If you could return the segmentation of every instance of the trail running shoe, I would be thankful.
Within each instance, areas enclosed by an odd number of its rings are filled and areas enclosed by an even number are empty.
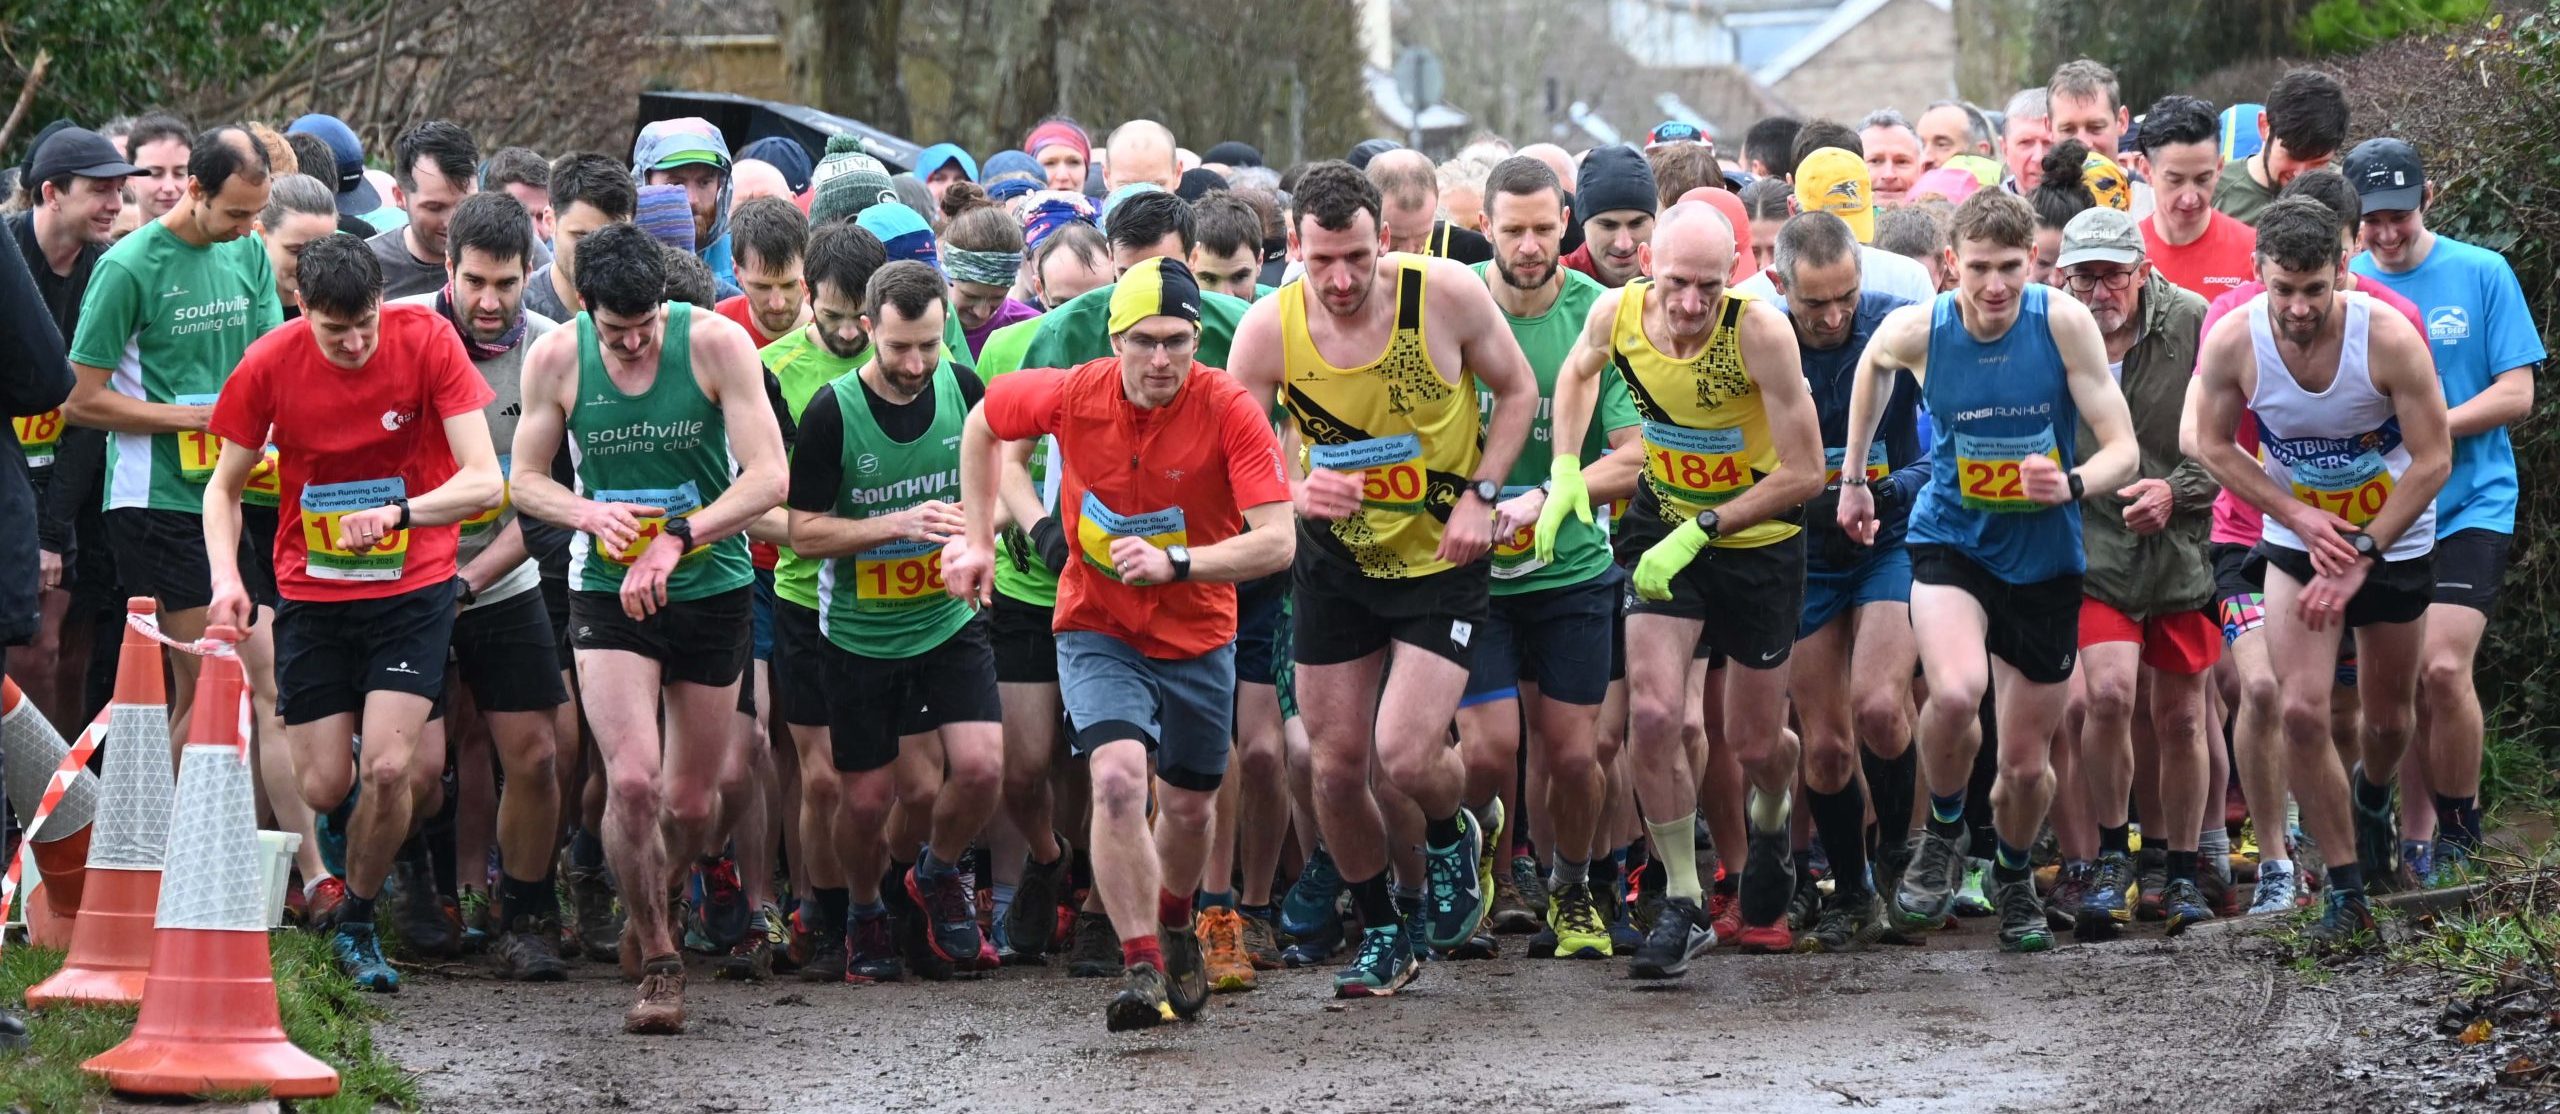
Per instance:
[[[458,919],[450,919],[436,888],[432,870],[421,863],[396,862],[391,882],[386,887],[393,919],[392,926],[405,953],[417,959],[451,959],[460,955],[461,944]]]
[[[14,1014],[6,1011],[0,1011],[0,1052],[12,1052],[26,1048],[29,1042],[29,1035],[23,1021]]]
[[[2132,905],[2135,919],[2147,923],[2156,923],[2166,918],[2162,903],[2167,883],[2167,855],[2165,842],[2159,845],[2142,847],[2134,854],[2135,872],[2134,889],[2127,894],[2128,903]]]
[[[536,919],[529,916],[519,916],[498,939],[496,951],[507,979],[526,982],[557,982],[567,979],[569,967],[557,952],[558,925],[555,918]]]
[[[790,974],[796,972],[807,957],[805,933],[790,914],[786,914],[780,906],[768,904],[759,908],[760,927],[772,957],[772,969],[775,974]]]
[[[1960,917],[1985,917],[1994,914],[1996,910],[1990,891],[1989,873],[1991,864],[1987,859],[1968,858],[1962,884],[1955,896],[1953,912]]]
[[[305,926],[312,931],[324,933],[333,930],[347,898],[344,882],[333,876],[323,878],[313,886],[305,899]]]
[[[2305,943],[2316,950],[2337,950],[2350,948],[2370,939],[2376,928],[2366,893],[2330,887],[2324,891],[2324,906],[2322,916],[2302,933]]]
[[[1140,963],[1127,966],[1122,973],[1122,986],[1106,1006],[1106,1025],[1109,1032],[1122,1032],[1144,1029],[1175,1020],[1176,1014],[1167,996],[1167,980],[1164,972],[1152,965]]]
[[[1709,918],[1710,929],[1716,940],[1715,947],[1737,946],[1743,930],[1739,898],[1733,893],[1711,891],[1705,908]]]
[[[1502,859],[1502,851],[1506,844],[1508,817],[1498,795],[1480,816],[1481,822],[1475,830],[1480,838],[1477,863],[1479,892],[1491,896],[1496,893],[1497,865]]]
[[[1558,954],[1559,937],[1551,916],[1531,937],[1527,945],[1529,957],[1538,959],[1555,958]]]
[[[2094,862],[2075,861],[2062,863],[2056,873],[2054,885],[2045,898],[2048,923],[2058,931],[2076,930],[2077,916],[2095,875]]]
[[[1797,941],[1796,950],[1807,953],[1846,953],[1865,949],[1881,937],[1885,931],[1882,900],[1874,891],[1859,887],[1854,890],[1844,879],[1826,900],[1816,924]]]
[[[1495,933],[1507,935],[1521,935],[1535,932],[1540,924],[1540,915],[1528,900],[1528,896],[1518,884],[1519,872],[1514,868],[1521,859],[1494,874],[1493,900],[1486,928]]]
[[[560,855],[561,875],[569,888],[577,943],[587,957],[600,960],[615,956],[619,952],[623,926],[609,874],[602,868],[586,871],[575,866],[565,848]]]
[[[716,969],[717,977],[730,980],[761,981],[771,977],[776,968],[778,957],[789,944],[789,930],[783,923],[779,909],[769,904],[761,906],[748,931],[721,959]]]
[[[1809,929],[1819,919],[1824,898],[1818,887],[1817,879],[1810,870],[1797,874],[1789,899],[1784,922],[1790,930],[1801,932]]]
[[[314,814],[314,832],[323,867],[333,877],[344,877],[347,834],[334,823],[331,810],[322,810]],[[346,800],[346,814],[351,818],[361,792],[361,778],[351,781]]]
[[[1465,944],[1489,911],[1490,893],[1482,887],[1482,826],[1474,815],[1462,807],[1455,817],[1461,830],[1459,839],[1449,847],[1425,847],[1426,873],[1422,910],[1429,929],[1423,942],[1434,948],[1454,948]]]
[[[1893,897],[1889,912],[1898,927],[1912,932],[1938,928],[1950,912],[1965,871],[1969,832],[1950,838],[1924,829],[1917,840],[1913,856]]]
[[[1534,857],[1527,855],[1515,855],[1510,861],[1510,878],[1514,893],[1529,917],[1528,922],[1514,922],[1514,927],[1502,931],[1535,933],[1543,924],[1543,912],[1550,905],[1544,875]],[[1498,929],[1501,916],[1497,911]]]
[[[493,903],[484,890],[467,886],[461,888],[457,904],[461,927],[460,942],[465,954],[478,954],[486,951],[491,943],[496,916]]]
[[[364,922],[339,922],[332,936],[332,950],[340,970],[360,988],[377,993],[398,992],[400,980],[398,973],[384,957],[373,924]]]
[[[900,956],[891,914],[868,918],[853,917],[847,936],[847,959],[843,979],[845,983],[859,985],[898,981],[903,977],[904,964]]]
[[[1298,878],[1283,898],[1278,926],[1283,937],[1293,941],[1328,938],[1334,942],[1327,948],[1338,947],[1342,930],[1338,906],[1344,883],[1329,853],[1319,846],[1308,858]]]
[[[2214,913],[2195,881],[2188,879],[2171,879],[2164,888],[2163,903],[2168,935],[2177,936],[2194,924],[2214,919]]]
[[[680,959],[672,957],[651,962],[640,983],[638,999],[626,1013],[624,1026],[626,1033],[671,1035],[683,1033],[685,1023],[684,996],[686,975]]]
[[[685,948],[704,954],[724,954],[749,935],[750,909],[746,902],[733,859],[723,856],[717,859],[696,863],[691,872],[688,889],[688,902],[691,912],[687,922]]]
[[[1657,862],[1649,861],[1628,872],[1626,888],[1632,923],[1638,932],[1648,932],[1659,913],[1661,904],[1667,895],[1667,875],[1664,868]]]
[[[1188,1020],[1197,1016],[1205,1006],[1210,993],[1201,941],[1189,926],[1164,926],[1159,929],[1159,939],[1165,962],[1166,994],[1168,1003],[1179,1018]]]
[[[2459,885],[2471,879],[2473,875],[2471,852],[2459,844],[2448,840],[2437,842],[2434,846],[2433,862],[2423,877],[2428,888],[2443,888]]]
[[[1363,930],[1359,951],[1350,964],[1336,972],[1334,982],[1336,996],[1344,998],[1391,997],[1418,976],[1421,966],[1403,924],[1391,923]]]
[[[2364,781],[2360,763],[2350,774],[2350,800],[2354,818],[2355,852],[2368,886],[2389,885],[2397,881],[2395,857],[2398,850],[2396,808],[2393,800],[2387,799],[2379,810],[2368,810],[2357,798],[2357,791]]]
[[[1993,888],[2000,921],[1999,939],[2003,950],[2030,953],[2050,950],[2053,940],[2031,873],[2022,872],[2013,878],[1993,878]]]
[[[1870,861],[1873,889],[1881,897],[1896,893],[1914,853],[1916,838],[1879,838],[1876,854]]]
[[[2113,939],[2122,925],[2130,922],[2132,914],[2128,892],[2133,885],[2134,865],[2132,857],[2125,852],[2104,852],[2092,866],[2074,918],[2075,937],[2084,942],[2098,942]]]
[[[1056,836],[1061,853],[1055,861],[1045,864],[1032,861],[1026,853],[1024,870],[1016,888],[1013,901],[1006,911],[1006,939],[1018,957],[1035,958],[1048,954],[1056,945],[1057,911],[1068,890],[1072,849],[1064,836]]]
[[[1081,912],[1077,915],[1069,960],[1069,974],[1074,977],[1089,978],[1108,977],[1120,968],[1120,951],[1116,934],[1105,914]]]
[[[2297,879],[2291,868],[2277,869],[2261,865],[2248,914],[2257,915],[2289,912],[2297,907]]]
[[[1708,925],[1706,916],[1695,902],[1685,898],[1667,898],[1642,944],[1632,956],[1628,971],[1631,978],[1653,980],[1678,978],[1686,973],[1690,960],[1716,946],[1716,937]]]
[[[923,913],[925,922],[924,940],[936,957],[959,968],[973,966],[978,962],[984,941],[977,921],[975,896],[965,871],[954,868],[929,884],[920,877],[920,866],[908,868],[903,882],[908,895]]]
[[[807,936],[807,953],[797,973],[800,981],[814,983],[838,983],[846,981],[848,948],[846,927],[844,923],[830,924],[811,923]]]
[[[2416,891],[2428,888],[2432,882],[2439,845],[2425,840],[2401,840],[2398,846],[2398,864],[2393,878],[2394,888],[2406,891]]]
[[[1273,920],[1274,915],[1262,915],[1247,911],[1238,910],[1243,927],[1242,938],[1243,948],[1253,969],[1257,971],[1282,969],[1284,963]]]
[[[1613,940],[1596,907],[1591,889],[1587,883],[1569,883],[1552,891],[1546,922],[1554,937],[1549,953],[1556,957],[1583,959],[1609,958],[1613,953]]]
[[[1228,993],[1254,989],[1256,984],[1254,967],[1244,947],[1244,920],[1234,909],[1214,907],[1198,913],[1196,930],[1198,945],[1203,953],[1209,987],[1213,992]]]

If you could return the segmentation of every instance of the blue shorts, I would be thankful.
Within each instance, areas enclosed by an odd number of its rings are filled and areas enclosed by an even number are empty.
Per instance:
[[[1470,671],[1461,708],[1517,698],[1521,682],[1535,682],[1541,694],[1567,704],[1597,706],[1605,696],[1616,651],[1618,597],[1622,574],[1613,566],[1584,583],[1491,598],[1486,621],[1477,627]]]
[[[752,659],[769,663],[774,659],[775,636],[774,618],[775,590],[775,574],[772,570],[756,569],[754,573],[751,614],[752,644]]]
[[[1136,738],[1154,754],[1159,777],[1173,787],[1202,792],[1217,790],[1226,770],[1232,738],[1235,683],[1235,651],[1232,643],[1196,658],[1167,660],[1147,658],[1118,638],[1089,631],[1057,632],[1060,692],[1065,711],[1075,730],[1070,748],[1078,756],[1088,756],[1105,743]]]
[[[1909,602],[1912,582],[1912,564],[1908,548],[1899,545],[1877,552],[1851,570],[1836,572],[1808,564],[1805,571],[1804,605],[1797,640],[1811,636],[1845,612],[1874,602]]]

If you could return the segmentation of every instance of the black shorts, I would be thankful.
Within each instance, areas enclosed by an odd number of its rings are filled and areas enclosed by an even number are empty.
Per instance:
[[[1670,580],[1671,598],[1663,601],[1646,600],[1637,594],[1630,575],[1623,593],[1628,614],[1650,614],[1704,620],[1702,643],[1692,652],[1698,657],[1721,656],[1753,668],[1770,669],[1788,660],[1803,615],[1805,542],[1800,532],[1784,540],[1750,549],[1709,546]],[[1657,520],[1630,514],[1621,527],[1618,552],[1630,570],[1645,551],[1669,532],[1669,526]]]
[[[1055,636],[1053,630],[1054,609],[1015,599],[996,591],[989,619],[989,636],[994,657],[996,678],[1000,683],[1057,685],[1059,679]]]
[[[2436,538],[2433,553],[2433,603],[2464,606],[2492,617],[2509,562],[2513,536],[2481,528],[2469,528]]]
[[[1273,685],[1277,683],[1279,669],[1287,666],[1281,657],[1281,631],[1287,615],[1285,605],[1290,582],[1289,574],[1282,572],[1237,584],[1237,627],[1234,663],[1238,683]]]
[[[1480,628],[1464,701],[1472,704],[1515,694],[1521,682],[1534,682],[1542,695],[1567,704],[1595,706],[1604,700],[1616,651],[1612,641],[1624,622],[1618,617],[1620,572],[1613,567],[1583,583],[1490,598],[1489,618]]]
[[[2356,595],[2346,605],[2344,617],[2349,628],[2381,624],[2400,624],[2418,621],[2434,601],[2435,581],[2433,554],[2400,561],[2383,561],[2370,571]],[[2266,567],[2272,566],[2302,584],[2307,585],[2317,576],[2307,552],[2269,545],[2263,541],[2251,551],[2249,572],[2263,584]]]
[[[901,659],[877,659],[854,654],[827,642],[827,699],[834,767],[841,772],[857,773],[880,769],[897,759],[901,738],[964,722],[1002,723],[988,624],[973,620],[939,645],[923,654]]]
[[[366,693],[381,691],[408,693],[429,699],[441,712],[446,660],[455,626],[456,583],[448,580],[394,596],[356,601],[285,601],[279,606],[275,633],[280,716],[289,726],[362,711]]]
[[[206,555],[203,519],[200,514],[140,508],[121,508],[105,511],[107,531],[115,556],[117,577],[129,594],[156,598],[164,613],[203,609],[211,603],[210,569]],[[279,606],[272,555],[279,513],[272,508],[244,507],[236,565],[251,603],[272,608]]]
[[[827,707],[826,656],[831,648],[820,627],[820,612],[777,596],[774,607],[775,655],[771,673],[774,705],[784,724],[806,727],[825,727],[829,724]]]
[[[483,712],[547,712],[568,701],[553,633],[539,590],[528,591],[460,613],[453,624],[450,656],[462,683],[471,691],[474,702]]]
[[[751,585],[695,600],[672,602],[647,619],[635,622],[624,614],[618,592],[573,591],[571,595],[573,649],[625,651],[653,659],[661,664],[662,682],[681,682],[717,688],[737,682],[746,668],[750,649]]]
[[[2076,664],[2083,577],[2073,573],[2021,586],[2001,579],[1951,546],[1916,544],[1911,546],[1914,583],[1956,587],[1973,596],[1986,613],[1986,651],[2007,662],[2031,683],[2056,684],[2068,681]]]
[[[1405,643],[1467,667],[1472,665],[1471,643],[1489,611],[1490,564],[1487,560],[1421,577],[1398,579],[1373,578],[1303,542],[1304,532],[1292,579],[1294,660],[1301,665],[1328,665],[1356,661],[1386,648],[1390,641]]]

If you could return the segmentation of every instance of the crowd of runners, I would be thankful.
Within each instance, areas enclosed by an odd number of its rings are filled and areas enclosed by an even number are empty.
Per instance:
[[[1331,966],[1338,996],[1393,996],[1425,967],[1516,949],[1671,980],[1709,950],[1845,952],[1985,915],[2011,951],[2313,904],[2321,942],[2370,930],[2369,894],[2459,873],[2479,839],[2482,719],[2471,668],[2507,562],[2519,488],[2507,426],[2528,414],[2544,346],[2501,256],[2429,231],[2425,153],[2394,137],[2351,137],[2344,90],[2307,69],[2229,111],[2186,95],[2128,107],[2105,66],[2082,59],[1993,112],[1957,101],[1857,121],[1766,119],[1721,142],[1684,123],[1580,154],[1483,136],[1442,163],[1386,140],[1281,170],[1236,141],[1194,152],[1161,123],[1047,121],[985,161],[942,143],[897,174],[856,141],[733,140],[700,118],[647,124],[629,155],[533,152],[427,120],[373,153],[335,116],[199,128],[163,115],[46,130],[20,167],[7,312],[28,366],[1,369],[31,490],[0,483],[8,534],[39,539],[36,582],[3,591],[14,678],[66,727],[104,704],[124,596],[155,597],[170,636],[244,626],[266,825],[306,835],[293,906],[361,986],[397,990],[395,955],[481,961],[528,982],[607,962],[638,983],[629,1031],[681,1032],[688,974],[862,984],[1039,963],[1098,979],[1114,1031],[1185,1018],[1274,968]],[[171,693],[184,713],[195,663],[176,655]]]

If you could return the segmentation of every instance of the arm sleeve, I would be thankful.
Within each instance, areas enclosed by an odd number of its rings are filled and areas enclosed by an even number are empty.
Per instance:
[[[788,508],[821,514],[833,511],[842,484],[843,424],[837,391],[822,388],[802,411],[797,442],[791,458]]]
[[[75,336],[71,338],[70,359],[86,366],[105,368],[117,367],[127,342],[135,331],[139,310],[138,282],[118,259],[101,259],[84,296]]]
[[[1060,389],[1065,373],[1055,369],[1035,368],[1017,371],[1001,377],[987,389],[981,411],[991,431],[999,440],[1016,441],[1056,432]]]
[[[1270,424],[1263,420],[1251,395],[1238,391],[1227,404],[1221,417],[1221,439],[1236,507],[1243,509],[1290,500],[1289,484],[1283,472],[1277,438]]]
[[[2491,325],[2489,371],[2493,376],[2519,368],[2533,369],[2545,361],[2548,352],[2535,329],[2531,313],[2512,268],[2502,263],[2486,277],[2489,290],[2483,291],[2486,316]]]
[[[2165,479],[2171,488],[2173,496],[2173,513],[2183,516],[2208,514],[2222,489],[2195,459],[2185,459]]]
[[[39,415],[58,407],[71,390],[74,380],[60,335],[21,255],[13,250],[0,250],[7,258],[0,266],[0,327],[6,348],[0,348],[0,405],[11,418]]]
[[[961,393],[964,409],[972,409],[979,405],[985,394],[985,382],[977,373],[974,366],[954,362],[952,366],[954,377]]]
[[[264,446],[273,421],[273,412],[267,388],[270,367],[280,348],[254,341],[217,397],[209,423],[209,431],[218,437],[244,445]]]

